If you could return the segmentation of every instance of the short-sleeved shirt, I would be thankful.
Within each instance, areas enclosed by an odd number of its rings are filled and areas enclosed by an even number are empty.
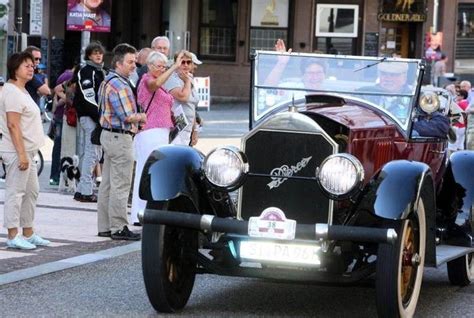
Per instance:
[[[125,119],[136,112],[136,100],[132,89],[128,80],[114,72],[111,71],[104,80],[101,85],[99,91],[99,105],[101,114],[100,121],[101,126],[105,128],[110,128],[128,130],[132,130],[132,124],[125,122]]]
[[[36,104],[39,105],[40,95],[37,90],[44,84],[45,84],[44,79],[40,74],[34,74],[33,78],[29,81],[27,83],[25,87],[28,92]]]
[[[196,108],[199,102],[199,98],[196,90],[194,85],[192,84],[191,92],[187,101],[185,102],[181,102],[175,99],[174,104],[175,106],[181,104],[184,112],[187,118],[189,123],[194,123],[196,116]],[[184,83],[175,71],[170,77],[164,84],[163,87],[169,92],[176,88],[180,88],[184,87]],[[188,125],[189,127],[184,130],[192,130],[192,125]]]
[[[36,151],[44,145],[44,134],[42,124],[40,111],[28,92],[22,90],[13,84],[9,83],[5,83],[0,98],[0,131],[2,135],[0,139],[0,152],[16,152],[7,124],[7,112],[21,113],[20,122],[21,129],[24,145],[26,151]]]
[[[138,87],[138,104],[142,106],[142,111],[147,113],[147,122],[143,130],[154,128],[170,128],[174,126],[171,118],[171,109],[174,100],[173,96],[162,87],[160,87],[154,92],[150,91],[147,86],[148,81],[153,78],[149,73],[145,73]]]

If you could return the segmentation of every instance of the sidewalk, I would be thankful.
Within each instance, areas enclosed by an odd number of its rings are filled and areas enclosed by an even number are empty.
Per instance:
[[[50,246],[38,248],[34,250],[26,251],[7,249],[5,244],[7,237],[5,228],[0,228],[0,285],[7,283],[24,279],[102,259],[134,251],[140,249],[140,242],[131,243],[130,241],[114,241],[108,238],[97,237],[97,203],[83,203],[73,200],[72,195],[53,192],[49,189],[41,189],[37,204],[35,219],[35,231],[43,237],[52,242]],[[212,149],[219,145],[229,145],[240,146],[240,138],[201,138],[196,148],[207,154]],[[0,222],[3,226],[4,200],[5,190],[0,188]],[[130,226],[131,231],[140,231],[141,227]],[[74,259],[81,256],[85,256],[80,260]],[[58,264],[66,260],[66,264]]]

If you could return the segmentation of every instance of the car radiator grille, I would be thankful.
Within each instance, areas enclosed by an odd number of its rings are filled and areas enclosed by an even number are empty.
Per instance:
[[[315,177],[316,169],[326,157],[334,153],[336,148],[322,134],[314,133],[310,134],[305,133],[260,130],[245,141],[245,152],[249,161],[249,172],[259,174],[277,173],[302,177]],[[315,180],[289,179],[271,177],[249,176],[240,191],[239,198],[239,210],[241,218],[246,219],[252,216],[258,216],[266,207],[277,207],[283,210],[288,218],[293,219],[300,223],[328,222],[332,205],[329,199],[323,194]]]

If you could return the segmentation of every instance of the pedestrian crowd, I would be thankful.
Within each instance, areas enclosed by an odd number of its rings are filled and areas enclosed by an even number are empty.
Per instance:
[[[5,165],[5,185],[4,226],[8,231],[7,246],[11,248],[30,249],[50,244],[34,231],[34,215],[39,189],[38,175],[32,158],[44,143],[40,104],[41,96],[54,96],[52,104],[53,118],[47,135],[54,141],[50,179],[50,185],[59,185],[60,190],[68,190],[72,188],[60,187],[62,182],[74,182],[73,199],[80,202],[97,202],[98,236],[121,240],[140,240],[140,235],[129,230],[127,212],[130,194],[132,194],[131,223],[139,226],[138,213],[147,203],[138,197],[140,179],[146,159],[157,147],[168,144],[195,146],[201,121],[196,111],[199,100],[193,77],[196,69],[201,63],[195,54],[184,50],[170,57],[170,42],[167,37],[159,36],[152,41],[151,48],[144,48],[138,51],[131,45],[123,43],[114,47],[110,68],[104,65],[104,47],[98,42],[91,42],[85,50],[84,63],[69,66],[58,78],[52,92],[41,69],[41,50],[33,46],[28,47],[25,51],[11,55],[8,60],[8,80],[0,91],[0,155]],[[65,169],[69,165],[79,171],[77,185]]]

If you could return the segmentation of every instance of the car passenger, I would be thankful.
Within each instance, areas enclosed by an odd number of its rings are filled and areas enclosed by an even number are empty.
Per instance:
[[[306,58],[300,63],[301,78],[291,79],[282,79],[285,70],[289,61],[289,56],[281,54],[283,55],[278,56],[277,62],[269,73],[264,82],[265,85],[286,88],[283,94],[279,93],[278,98],[282,100],[293,98],[302,98],[307,94],[314,90],[320,90],[326,77],[327,69],[327,65],[322,61],[312,58]],[[284,42],[282,39],[278,39],[275,45],[275,51],[282,53],[291,53],[292,49],[291,48],[287,50]],[[292,94],[288,89],[292,88],[296,89]],[[302,90],[307,89],[308,91]]]
[[[380,92],[382,96],[377,96],[378,100],[374,102],[386,109],[402,122],[406,122],[409,118],[410,114],[410,106],[411,98],[407,96],[402,96],[405,94],[411,94],[412,88],[408,85],[407,80],[408,64],[404,62],[383,62],[378,65],[379,81],[375,86],[361,88],[360,91],[375,92]],[[433,137],[446,139],[449,131],[449,119],[444,115],[437,111],[431,114],[428,114],[419,109],[420,114],[415,120],[413,124],[413,136]],[[383,93],[391,94],[383,96]],[[367,99],[372,100],[369,96]]]

